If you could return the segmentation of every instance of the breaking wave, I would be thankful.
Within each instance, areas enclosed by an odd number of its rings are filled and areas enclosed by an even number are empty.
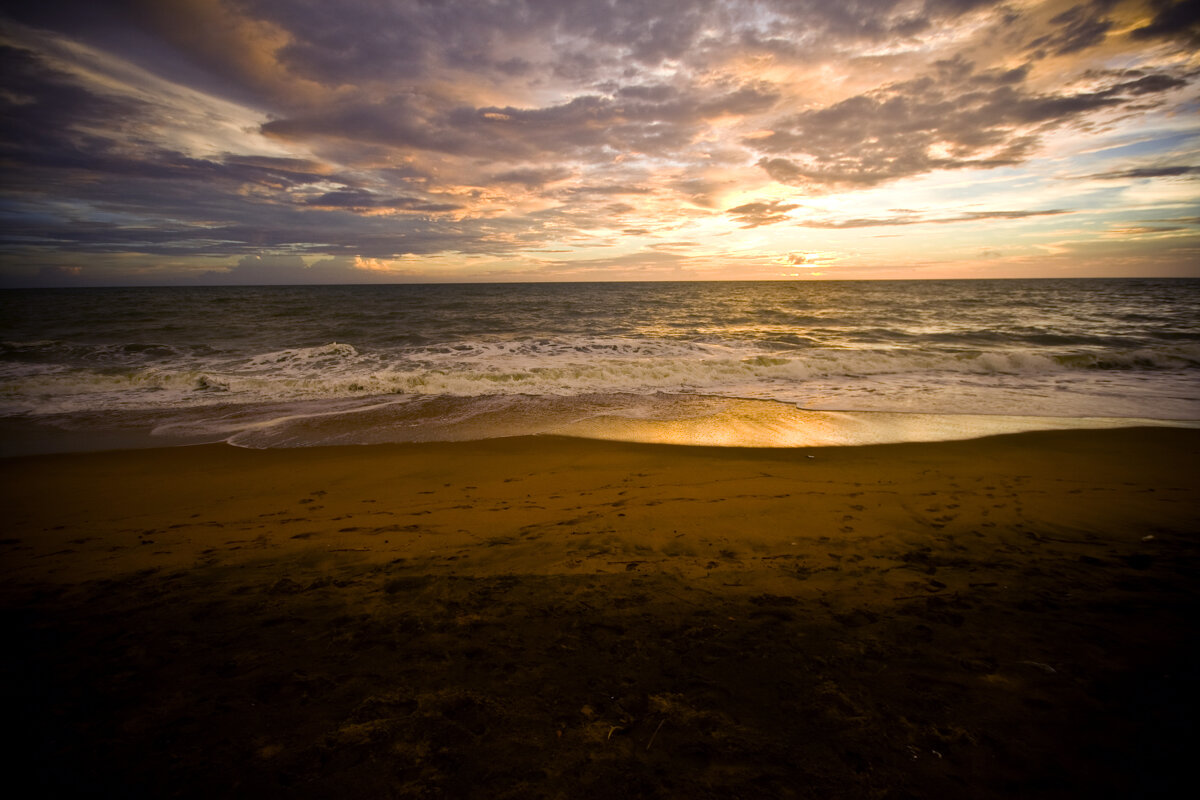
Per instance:
[[[1200,420],[1200,281],[1091,281],[837,282],[809,284],[620,284],[348,287],[229,287],[200,290],[149,289],[0,293],[0,423],[20,432],[36,426],[61,426],[71,447],[80,430],[155,430],[184,440],[226,438],[250,445],[471,437],[600,428],[634,438],[641,419],[658,435],[663,419],[711,438],[736,430],[737,441],[790,440],[781,430],[812,431],[806,411],[1185,420]],[[773,401],[772,411],[736,405],[741,402]]]
[[[241,356],[154,345],[80,347],[48,342],[3,345],[7,354],[43,350],[42,358],[5,360],[0,405],[4,413],[57,413],[100,408],[147,408],[235,402],[263,402],[390,395],[482,396],[512,394],[556,395],[675,392],[791,399],[810,382],[905,379],[932,384],[960,381],[975,376],[1087,379],[1103,373],[1187,370],[1200,366],[1200,345],[1189,344],[1119,351],[1054,354],[1016,350],[924,352],[894,349],[799,348],[788,351],[736,344],[624,338],[592,339],[542,338],[451,343],[370,353],[342,342]],[[70,357],[51,362],[43,359],[47,349],[70,349]]]

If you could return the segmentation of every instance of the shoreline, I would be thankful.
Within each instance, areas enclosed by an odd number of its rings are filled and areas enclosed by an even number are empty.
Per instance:
[[[581,407],[588,410],[584,417],[565,416],[551,406],[563,398],[519,395],[475,398],[433,398],[458,403],[502,399],[506,407],[468,412],[465,420],[441,422],[437,417],[394,415],[393,403],[382,403],[379,398],[365,398],[366,406],[327,409],[322,401],[305,401],[273,408],[252,403],[189,408],[180,419],[152,421],[149,408],[103,422],[86,413],[0,417],[0,459],[40,455],[136,450],[224,444],[247,449],[297,449],[317,447],[469,442],[539,436],[644,444],[782,449],[960,441],[1019,433],[1067,430],[1102,430],[1146,427],[1200,428],[1200,419],[1111,416],[1050,416],[1035,414],[960,413],[806,408],[786,400],[711,394],[658,393],[669,402],[654,415],[622,414],[593,397]],[[636,404],[649,400],[637,395],[614,395]],[[520,408],[521,399],[538,401],[528,408]],[[254,418],[270,410],[279,417]],[[537,404],[548,402],[551,407],[540,410]]]
[[[958,441],[793,449],[652,445],[546,436],[455,442],[253,450],[221,444],[2,459],[5,581],[0,608],[14,633],[3,666],[10,706],[28,738],[22,755],[47,788],[98,787],[131,795],[455,796],[1052,797],[1156,791],[1186,771],[1198,684],[1200,486],[1195,472],[1200,436],[1195,429],[1126,428],[1025,433]]]

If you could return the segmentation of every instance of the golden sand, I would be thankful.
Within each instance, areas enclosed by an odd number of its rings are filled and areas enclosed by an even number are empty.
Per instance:
[[[1200,430],[1133,429],[1034,433],[950,443],[795,449],[689,448],[540,437],[456,443],[252,451],[222,445],[9,459],[0,463],[4,483],[3,608],[14,642],[4,662],[13,707],[30,732],[25,757],[50,788],[87,786],[128,794],[453,797],[1066,797],[1151,791],[1182,762],[1196,681]]]

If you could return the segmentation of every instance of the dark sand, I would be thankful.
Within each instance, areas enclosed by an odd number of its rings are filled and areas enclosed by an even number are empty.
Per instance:
[[[1005,798],[1170,796],[1174,779],[1193,775],[1200,654],[1200,430],[1135,429],[1024,434],[966,442],[799,450],[706,449],[533,438],[456,444],[252,451],[213,446],[2,460],[3,670],[11,781],[28,776],[46,793],[168,797]]]

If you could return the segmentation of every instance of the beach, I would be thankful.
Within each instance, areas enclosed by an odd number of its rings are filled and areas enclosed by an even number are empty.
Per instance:
[[[1188,772],[1196,695],[1200,500],[1196,469],[1200,430],[1134,428],[1024,433],[963,441],[813,448],[679,447],[540,436],[471,441],[251,450],[221,444],[3,459],[5,703],[20,746],[9,755],[46,790],[131,796],[448,797],[996,797],[1152,796]]]
[[[15,4],[0,10],[0,199],[0,704],[9,733],[4,758],[17,797],[483,800],[1037,800],[1174,797],[1194,782],[1200,701],[1200,217],[1198,3],[1193,0],[954,2],[408,0],[286,3],[269,0]]]

